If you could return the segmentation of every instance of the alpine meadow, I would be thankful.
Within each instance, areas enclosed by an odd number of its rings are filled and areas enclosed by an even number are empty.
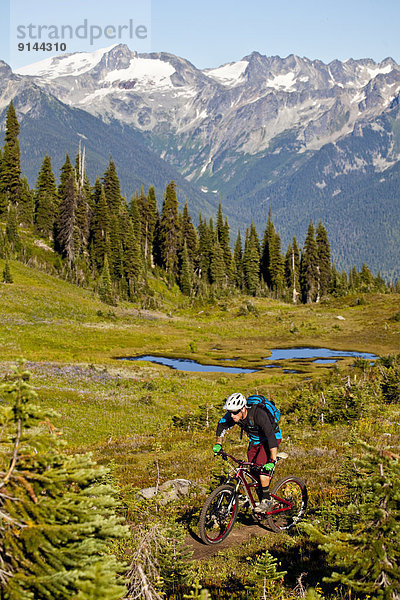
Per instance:
[[[293,56],[267,58],[255,52],[236,63],[202,71],[170,53],[138,55],[122,44],[103,51],[56,57],[13,71],[1,62],[0,95],[5,136],[0,155],[0,600],[240,600],[400,600],[400,310],[398,153],[400,69],[392,59],[323,63]],[[205,544],[200,525],[207,497],[228,479],[229,465],[213,447],[225,400],[233,393],[264,395],[279,408],[282,439],[271,485],[275,512],[292,510],[296,500],[288,494],[280,507],[274,483],[290,475],[305,482],[307,505],[287,528],[271,527],[272,520],[257,516],[240,490],[227,513],[232,533],[225,540],[221,504],[214,511],[210,526],[217,527],[216,543]],[[246,461],[247,442],[235,426],[223,442],[223,451]]]

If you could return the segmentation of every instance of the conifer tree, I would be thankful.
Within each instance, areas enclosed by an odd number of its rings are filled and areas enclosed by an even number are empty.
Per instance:
[[[271,276],[271,251],[273,243],[276,233],[275,228],[272,221],[271,214],[271,208],[269,208],[268,219],[266,228],[264,234],[262,244],[260,264],[260,269],[261,275],[269,288],[271,289],[272,285]]]
[[[0,181],[0,191],[2,198],[0,205],[0,211],[5,213],[9,202],[18,205],[21,198],[21,191],[22,187],[21,180],[20,150],[18,138],[20,127],[12,100],[6,113],[6,124],[5,143],[1,158]]]
[[[63,187],[63,194],[59,209],[59,215],[56,228],[56,246],[60,252],[67,260],[70,268],[71,268],[79,252],[79,236],[77,228],[76,219],[77,193],[74,174],[70,172],[70,176]]]
[[[136,194],[131,197],[130,207],[129,207],[133,225],[135,235],[140,241],[141,233],[141,222],[138,204],[139,198],[138,194]]]
[[[74,169],[71,163],[68,152],[66,154],[66,158],[64,163],[61,169],[60,178],[60,183],[58,189],[58,196],[60,200],[65,194],[65,188],[71,176],[73,176],[76,184],[76,174]]]
[[[253,223],[252,222],[250,230],[247,230],[243,259],[243,268],[245,285],[248,292],[252,295],[256,295],[260,281],[260,255],[258,237]]]
[[[280,236],[276,231],[270,242],[269,247],[269,272],[270,288],[278,295],[282,295],[284,287],[284,261],[281,252],[281,241]]]
[[[224,222],[222,210],[221,202],[220,200],[218,209],[216,229],[217,239],[222,250],[224,259],[225,267],[225,276],[227,282],[232,282],[234,278],[233,271],[233,262],[232,253],[230,247],[230,230],[227,218],[226,217]]]
[[[114,490],[105,480],[107,469],[96,465],[89,454],[79,455],[67,454],[56,430],[50,421],[54,414],[43,408],[29,383],[29,373],[20,365],[17,371],[2,385],[1,398],[7,401],[0,404],[0,597],[9,600],[48,600],[53,597],[62,600],[74,598],[98,600],[119,600],[124,594],[125,587],[117,577],[118,569],[115,558],[108,553],[109,541],[127,536],[126,529],[115,515],[116,503]],[[96,589],[95,572],[100,577],[103,585],[100,594]]]
[[[105,254],[104,259],[102,273],[100,278],[98,291],[101,301],[105,303],[110,305],[114,305],[114,297],[111,279],[108,258],[107,254]]]
[[[400,596],[400,568],[399,559],[400,517],[400,463],[389,452],[360,441],[362,455],[354,460],[353,476],[348,480],[348,503],[341,507],[341,518],[347,525],[346,529],[324,534],[311,524],[304,527],[327,554],[335,570],[327,580],[341,583],[358,593],[382,600],[397,600]]]
[[[5,262],[5,264],[2,275],[3,275],[3,283],[9,284],[13,283],[13,279],[8,259],[6,259]]]
[[[114,214],[118,214],[120,209],[121,203],[121,192],[119,179],[117,173],[115,164],[111,156],[109,162],[109,163],[103,177],[103,182],[104,190],[110,215]]]
[[[188,250],[187,245],[185,240],[183,248],[181,254],[180,267],[179,278],[179,282],[180,288],[183,294],[190,296],[192,291],[193,285],[193,273]]]
[[[327,294],[329,289],[331,277],[331,262],[330,245],[328,240],[327,231],[320,220],[316,232],[316,238],[318,261],[318,272],[319,270],[318,287],[317,300]]]
[[[143,250],[143,253],[145,261],[152,265],[154,264],[153,253],[153,248],[154,234],[158,216],[157,204],[154,187],[150,187],[147,197],[142,186],[140,194],[135,197],[131,206],[131,211],[132,217],[135,221],[135,228],[140,234],[139,244]]]
[[[362,290],[365,291],[369,291],[373,288],[374,282],[374,278],[367,264],[363,262],[363,264],[360,271],[360,285]]]
[[[36,185],[36,190],[34,196],[35,203],[34,218],[35,228],[38,233],[46,237],[53,237],[53,232],[56,212],[58,205],[58,194],[56,180],[52,168],[50,156],[47,153],[40,168]]]
[[[208,225],[205,219],[203,221],[201,213],[199,216],[199,223],[198,232],[199,236],[198,265],[198,276],[205,282],[209,282],[209,276],[211,260],[212,245],[212,241],[214,238],[214,229],[212,220],[210,220],[210,224]]]
[[[222,287],[226,281],[226,269],[225,265],[223,252],[219,242],[216,235],[212,247],[211,251],[210,274],[210,282],[218,288]]]
[[[123,274],[123,249],[121,243],[121,235],[118,216],[114,213],[111,213],[109,223],[109,235],[110,253],[109,255],[110,271],[113,280],[119,280]]]
[[[187,202],[185,202],[182,218],[182,247],[186,244],[188,256],[192,264],[196,263],[195,262],[198,249],[198,238],[195,226],[194,225],[189,214]]]
[[[234,263],[235,283],[239,289],[243,289],[244,285],[243,274],[243,255],[242,244],[240,230],[239,228],[237,237],[234,248],[233,259]]]
[[[319,276],[318,257],[318,250],[314,235],[314,229],[312,221],[311,219],[309,226],[302,254],[300,268],[300,282],[303,301],[305,303],[310,303],[315,301],[317,297]]]
[[[142,262],[140,248],[138,240],[135,235],[132,221],[130,219],[126,227],[126,232],[124,238],[124,252],[123,256],[124,264],[124,272],[128,285],[128,292],[130,297],[132,298],[142,274]]]
[[[102,270],[104,262],[104,256],[107,250],[107,238],[109,231],[109,222],[110,224],[109,214],[104,189],[99,180],[96,180],[95,189],[95,204],[91,237],[93,241],[93,258],[95,267],[100,271]]]
[[[27,227],[32,226],[33,222],[34,214],[34,201],[33,194],[29,186],[28,181],[26,177],[22,177],[21,182],[21,190],[20,199],[18,205],[18,222]]]
[[[12,250],[18,250],[20,241],[18,231],[17,213],[17,209],[15,205],[10,205],[7,215],[6,226],[6,238]]]
[[[160,231],[159,236],[160,250],[162,265],[165,269],[167,273],[173,277],[177,275],[178,258],[178,254],[180,235],[178,216],[178,203],[176,193],[176,186],[173,180],[168,185],[166,189],[162,210],[160,221]]]

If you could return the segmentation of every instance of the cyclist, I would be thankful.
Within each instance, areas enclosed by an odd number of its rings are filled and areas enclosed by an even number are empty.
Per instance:
[[[261,486],[261,498],[254,511],[260,513],[268,511],[272,503],[269,488],[277,457],[277,449],[280,442],[275,435],[276,427],[269,415],[269,411],[258,404],[248,407],[246,397],[240,393],[234,393],[227,398],[224,407],[226,413],[218,423],[216,433],[216,442],[213,448],[214,454],[218,454],[222,449],[222,439],[226,432],[236,424],[249,436],[249,444],[247,453],[248,461],[261,466],[260,480]]]

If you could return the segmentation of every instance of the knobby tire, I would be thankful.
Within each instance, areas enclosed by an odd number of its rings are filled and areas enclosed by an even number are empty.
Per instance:
[[[230,533],[235,523],[237,517],[239,506],[238,498],[234,487],[227,484],[223,484],[216,488],[208,497],[202,509],[199,521],[199,529],[201,538],[206,545],[217,544],[223,541]]]
[[[285,531],[293,527],[301,520],[305,513],[307,507],[308,495],[305,482],[299,478],[294,476],[288,476],[278,482],[271,491],[271,495],[281,498],[291,505],[289,509],[282,512],[267,515],[267,522],[270,528],[275,532]],[[273,504],[272,511],[287,506],[284,502],[281,502],[273,497]]]

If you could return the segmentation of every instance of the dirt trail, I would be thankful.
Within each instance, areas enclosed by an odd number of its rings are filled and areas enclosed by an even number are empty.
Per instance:
[[[260,537],[273,534],[268,528],[257,524],[253,524],[251,525],[235,526],[227,538],[219,544],[211,545],[205,545],[195,531],[191,531],[186,540],[187,544],[193,548],[193,560],[199,560],[206,559],[212,556],[221,550],[240,544],[254,537]]]

